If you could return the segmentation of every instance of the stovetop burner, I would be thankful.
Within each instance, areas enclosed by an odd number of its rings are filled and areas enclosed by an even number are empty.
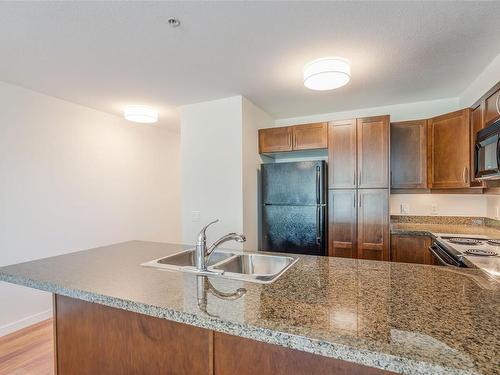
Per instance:
[[[486,242],[489,244],[495,246],[500,246],[500,239],[491,239]]]
[[[449,238],[448,241],[452,243],[464,245],[478,245],[483,243],[483,241],[479,240],[478,239],[457,237],[458,238]]]
[[[486,249],[476,248],[472,248],[474,249],[469,249],[464,252],[467,254],[481,256],[496,256],[497,254],[495,251]]]

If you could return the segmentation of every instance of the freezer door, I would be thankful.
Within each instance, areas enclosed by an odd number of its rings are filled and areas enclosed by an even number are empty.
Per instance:
[[[325,207],[320,205],[316,206],[284,206],[264,205],[262,215],[263,224],[262,231],[261,251],[268,251],[301,254],[316,255],[325,255],[326,249]]]
[[[323,204],[326,200],[326,174],[325,161],[307,161],[309,162],[276,163],[262,164],[261,168],[262,184],[262,202],[266,204],[286,204],[290,205],[299,204]]]

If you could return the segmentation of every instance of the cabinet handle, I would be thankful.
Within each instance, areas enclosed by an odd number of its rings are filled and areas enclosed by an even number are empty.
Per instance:
[[[468,183],[468,168],[466,167],[464,167],[463,173],[463,177],[464,183]]]
[[[500,92],[497,96],[496,101],[496,109],[498,114],[500,114]]]
[[[356,183],[356,171],[354,171],[353,174],[353,184],[355,187]]]
[[[359,206],[361,209],[362,205],[362,199],[360,194],[358,199],[359,203]]]
[[[362,175],[361,171],[359,171],[358,176],[358,185],[361,185],[362,179]]]

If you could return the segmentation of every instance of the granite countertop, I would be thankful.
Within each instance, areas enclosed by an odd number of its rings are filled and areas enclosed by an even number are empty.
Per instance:
[[[162,243],[133,241],[0,268],[0,280],[118,308],[145,314],[330,357],[405,374],[498,374],[500,339],[500,306],[498,283],[487,278],[478,269],[452,270],[441,267],[326,257],[302,256],[297,263],[272,284],[259,284],[216,278],[210,280],[214,287],[227,293],[245,287],[246,293],[235,301],[223,300],[210,293],[204,295],[206,306],[198,307],[199,290],[198,275],[178,272],[168,272],[139,266],[144,262],[179,251],[184,246]]]
[[[419,236],[421,235],[430,236],[434,238],[442,234],[454,234],[464,236],[476,236],[480,238],[486,237],[491,238],[500,238],[500,229],[481,225],[447,224],[425,223],[403,223],[391,222],[391,234]],[[480,269],[495,280],[500,281],[500,256],[491,257],[465,256],[461,259],[470,267],[476,267]]]
[[[447,224],[423,223],[411,223],[391,222],[391,234],[433,235],[437,233],[457,234],[486,236],[494,238],[500,238],[500,230],[495,228],[482,225]]]

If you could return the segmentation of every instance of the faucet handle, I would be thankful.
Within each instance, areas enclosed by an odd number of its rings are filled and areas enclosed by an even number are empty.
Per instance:
[[[198,243],[202,242],[206,240],[206,235],[205,233],[207,229],[209,226],[218,222],[219,222],[219,219],[217,219],[213,221],[204,226],[200,231],[198,235],[198,240],[197,238]]]

